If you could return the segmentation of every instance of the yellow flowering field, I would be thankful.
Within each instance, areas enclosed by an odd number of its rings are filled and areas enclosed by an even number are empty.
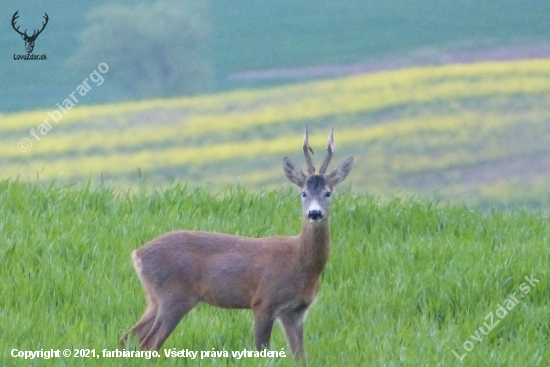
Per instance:
[[[536,194],[545,201],[544,178],[548,171],[543,162],[550,159],[546,146],[550,133],[550,59],[413,68],[293,84],[257,90],[245,90],[193,97],[74,107],[56,123],[49,120],[52,129],[41,136],[41,126],[51,110],[25,112],[0,116],[0,177],[19,177],[25,179],[82,181],[103,179],[121,186],[132,185],[138,181],[138,169],[150,180],[168,181],[175,179],[197,184],[211,181],[216,187],[237,182],[255,188],[277,186],[284,182],[281,166],[282,157],[289,156],[301,163],[301,139],[305,124],[310,125],[312,147],[316,150],[315,160],[322,160],[328,130],[334,125],[337,150],[333,165],[350,155],[356,156],[356,168],[350,181],[355,189],[386,195],[402,191],[469,201],[485,198],[501,202],[514,195],[522,185],[537,187]],[[25,137],[33,146],[23,153],[17,143]],[[535,160],[537,169],[526,169]],[[29,132],[33,128],[40,142]]]

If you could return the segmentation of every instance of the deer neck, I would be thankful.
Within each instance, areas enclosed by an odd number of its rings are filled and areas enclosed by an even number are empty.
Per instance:
[[[308,218],[304,218],[301,232],[298,238],[298,259],[305,272],[320,275],[324,268],[328,259],[329,251],[329,225],[328,220],[325,220],[320,223],[311,223]]]

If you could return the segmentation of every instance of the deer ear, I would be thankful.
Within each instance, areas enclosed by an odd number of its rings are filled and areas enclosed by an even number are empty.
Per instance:
[[[327,177],[329,181],[329,186],[333,187],[345,180],[351,170],[354,159],[353,157],[350,157],[329,174]]]
[[[302,171],[300,167],[295,164],[286,156],[283,161],[283,167],[286,175],[288,179],[302,189],[305,184],[307,178]]]

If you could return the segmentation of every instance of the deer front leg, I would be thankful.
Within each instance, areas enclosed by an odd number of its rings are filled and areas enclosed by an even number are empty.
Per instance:
[[[307,311],[307,306],[301,306],[294,310],[285,313],[280,315],[279,318],[284,329],[286,337],[293,354],[297,360],[305,357],[305,352],[303,342],[303,322],[306,309]]]
[[[254,323],[255,331],[255,337],[256,347],[259,352],[265,348],[269,350],[270,344],[270,340],[273,326],[275,319],[274,315],[270,312],[264,311],[255,311],[255,319]]]

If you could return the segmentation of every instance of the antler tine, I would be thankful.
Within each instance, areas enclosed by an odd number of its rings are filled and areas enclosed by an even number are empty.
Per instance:
[[[43,18],[45,18],[45,22],[43,23],[43,27],[41,31],[40,31],[41,33],[47,24],[49,20],[49,18],[46,12],[44,17],[43,15]]]
[[[20,26],[16,28],[16,23],[15,25],[16,19],[20,18],[19,17],[18,12],[17,10],[12,18],[12,26],[14,30],[18,33],[22,35],[25,35],[19,31]],[[26,31],[25,34],[26,36]]]
[[[48,22],[49,18],[46,12],[44,17],[43,15],[43,18],[45,18],[45,22],[43,22],[43,26],[41,30],[36,33],[37,30],[35,30],[32,37],[37,37],[44,29]],[[34,33],[35,33],[37,34],[35,35]]]
[[[311,158],[309,154],[308,149],[313,155],[314,153],[308,142],[308,134],[307,125],[306,125],[304,137],[304,142],[303,149],[306,161],[308,167],[308,171],[309,175],[314,175],[315,173],[315,167],[313,166]]]
[[[12,19],[12,26],[16,27],[15,26],[15,22],[17,18],[18,19],[19,18],[18,11],[16,11],[13,16]]]
[[[330,162],[335,149],[335,147],[333,133],[334,128],[332,126],[331,133],[328,138],[328,146],[327,148],[328,154],[323,163],[319,171],[319,174],[325,174],[326,171]]]

